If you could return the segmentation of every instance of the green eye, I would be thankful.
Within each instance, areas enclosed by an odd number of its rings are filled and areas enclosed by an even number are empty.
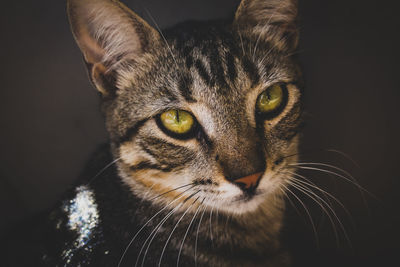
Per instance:
[[[284,101],[284,92],[281,84],[275,84],[260,94],[257,100],[256,107],[258,113],[263,114],[273,114],[278,111],[281,108]]]
[[[195,120],[193,116],[189,113],[185,111],[181,110],[170,110],[161,114],[159,119],[162,124],[165,128],[165,129],[174,134],[183,135],[189,133],[193,128],[195,124]]]

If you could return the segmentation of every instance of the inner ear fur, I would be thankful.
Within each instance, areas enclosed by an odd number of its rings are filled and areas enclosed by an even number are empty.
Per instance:
[[[298,42],[297,13],[298,15],[297,0],[242,0],[235,15],[234,24],[241,33],[247,34],[254,38],[274,43],[277,49],[291,51],[297,48]]]
[[[123,68],[124,64],[131,61],[137,61],[159,41],[160,37],[159,33],[131,10],[118,0],[67,0],[67,12],[73,35],[83,55],[91,80],[95,86],[105,97],[115,93],[116,87],[116,75],[118,68]]]

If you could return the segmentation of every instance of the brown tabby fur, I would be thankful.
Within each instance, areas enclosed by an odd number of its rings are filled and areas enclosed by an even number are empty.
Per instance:
[[[204,221],[213,220],[212,232],[206,222],[199,226],[200,237],[197,248],[197,263],[207,266],[284,266],[289,264],[288,255],[282,250],[279,239],[284,208],[283,189],[290,177],[284,170],[297,159],[299,132],[301,117],[301,75],[297,64],[292,55],[297,46],[298,36],[296,25],[297,13],[297,0],[243,0],[238,9],[233,22],[187,22],[161,32],[154,29],[119,1],[113,0],[68,0],[68,11],[73,33],[86,61],[91,79],[103,97],[103,110],[119,175],[135,196],[151,202],[155,206],[165,206],[176,200],[170,208],[177,208],[170,220],[177,223],[183,212],[188,214],[180,222],[185,231],[193,216],[204,215]],[[191,138],[182,140],[166,134],[157,124],[157,116],[168,109],[181,109],[192,113],[200,126],[198,133]],[[287,104],[280,114],[268,120],[259,119],[255,111],[255,102],[262,92],[275,83],[285,84],[288,92]],[[248,196],[231,181],[260,171],[264,173],[253,196]],[[196,230],[189,233],[181,254],[193,258],[195,248]],[[181,235],[173,235],[169,245],[179,250],[182,239]],[[144,221],[155,213],[142,214]],[[192,188],[184,186],[192,183]],[[212,249],[207,245],[212,241]]]

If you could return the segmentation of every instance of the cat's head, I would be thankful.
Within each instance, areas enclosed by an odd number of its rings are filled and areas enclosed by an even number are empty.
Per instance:
[[[301,112],[300,71],[292,57],[297,45],[298,35],[296,27],[297,5],[295,0],[243,0],[239,7],[233,20],[229,22],[192,22],[182,23],[161,33],[153,28],[117,0],[68,0],[68,10],[73,32],[87,64],[91,80],[102,95],[103,108],[117,166],[123,179],[139,197],[154,201],[168,203],[175,201],[176,205],[194,201],[230,213],[244,213],[255,210],[273,196],[280,195],[289,174],[282,170],[296,159]]]

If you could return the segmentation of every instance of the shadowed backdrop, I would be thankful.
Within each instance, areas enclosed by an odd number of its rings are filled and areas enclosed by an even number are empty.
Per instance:
[[[291,243],[304,262],[318,262],[317,258],[324,259],[329,266],[348,265],[388,266],[398,253],[399,225],[400,176],[398,172],[400,133],[398,103],[400,98],[399,77],[399,39],[398,4],[394,1],[338,1],[299,0],[301,36],[298,56],[303,67],[306,83],[305,105],[307,113],[302,145],[304,161],[325,162],[345,169],[357,178],[360,184],[374,196],[364,193],[365,201],[358,188],[340,177],[333,178],[325,173],[311,171],[302,173],[330,192],[342,202],[351,216],[338,204],[333,204],[347,232],[341,230],[340,223],[333,218],[338,234],[337,238],[327,216],[322,217],[317,205],[308,201],[317,227],[318,241],[316,241],[305,211],[299,203],[294,203],[298,210],[296,227],[287,231],[295,241]],[[65,2],[50,0],[34,1],[8,1],[2,5],[1,27],[0,104],[0,214],[0,235],[11,224],[52,206],[77,178],[89,156],[98,145],[108,140],[99,110],[99,97],[89,82],[80,52],[71,35],[65,12]],[[129,0],[123,1],[151,24],[146,8],[161,28],[189,19],[204,20],[231,16],[240,0],[149,0],[143,1]]]

